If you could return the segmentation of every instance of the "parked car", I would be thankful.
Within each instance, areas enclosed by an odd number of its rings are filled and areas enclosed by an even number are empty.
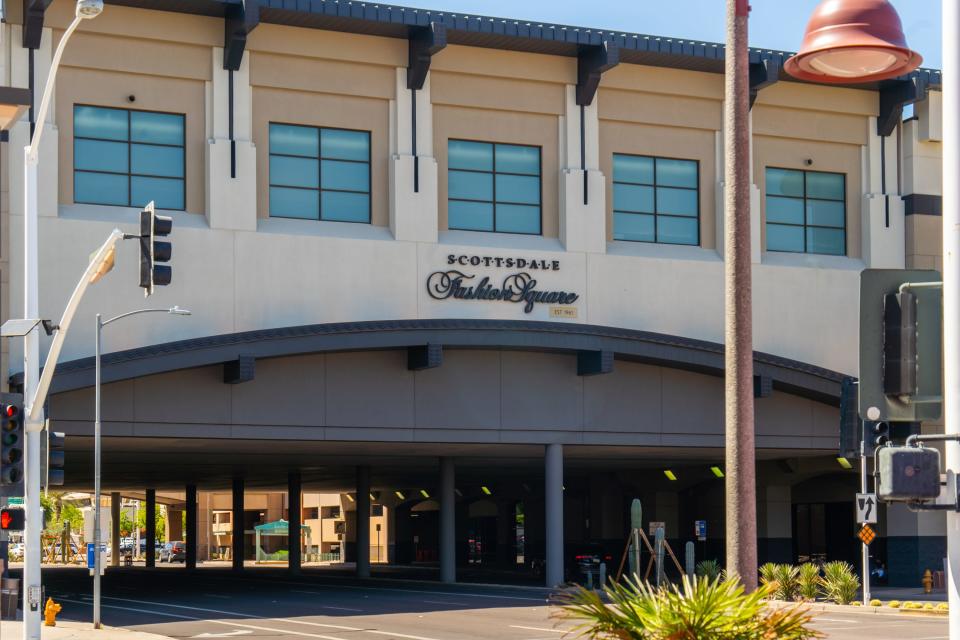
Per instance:
[[[185,562],[185,543],[181,541],[174,541],[165,543],[159,552],[159,562]]]
[[[24,548],[23,543],[10,543],[8,549],[8,553],[11,559],[15,561],[23,560]]]

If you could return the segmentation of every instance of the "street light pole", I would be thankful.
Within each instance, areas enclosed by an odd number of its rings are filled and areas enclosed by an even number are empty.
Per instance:
[[[748,0],[727,0],[727,26],[725,75],[724,130],[725,175],[724,186],[725,330],[725,392],[726,504],[727,572],[737,574],[747,590],[752,592],[757,586],[757,544],[753,376],[750,189],[748,13]]]
[[[24,148],[24,311],[27,318],[39,317],[38,251],[38,158],[39,144],[52,94],[55,77],[66,43],[83,19],[96,17],[103,9],[103,0],[78,0],[74,19],[64,33],[53,57],[37,116],[35,129],[29,146]],[[41,619],[41,557],[42,509],[40,501],[40,437],[44,421],[42,411],[32,411],[32,406],[25,406],[25,472],[24,493],[26,513],[24,541],[23,598],[23,640],[39,640]],[[23,387],[25,402],[31,402],[39,385],[39,330],[35,327],[24,339],[23,351],[24,367],[24,380]]]
[[[101,541],[101,404],[101,359],[102,331],[104,327],[118,320],[140,314],[161,312],[173,315],[190,315],[191,311],[175,306],[168,309],[157,308],[143,309],[128,312],[103,321],[101,313],[96,315],[95,352],[95,415],[94,436],[95,440],[94,501],[94,567],[93,604],[93,626],[97,629],[101,628],[101,581],[102,555],[100,551]]]
[[[943,1],[942,6],[942,43],[943,51],[942,74],[942,176],[943,312],[944,413],[946,434],[960,434],[960,336],[957,331],[960,321],[960,86],[960,7],[956,1]],[[949,608],[949,637],[954,640],[960,639],[960,514],[948,510],[947,515],[948,574],[947,581]],[[954,443],[945,443],[946,470],[960,473],[960,446]]]

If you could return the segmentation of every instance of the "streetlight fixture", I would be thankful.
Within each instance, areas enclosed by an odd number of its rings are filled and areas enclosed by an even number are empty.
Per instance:
[[[101,628],[101,578],[102,556],[100,551],[101,541],[101,357],[102,331],[104,327],[116,321],[135,315],[147,313],[166,313],[170,315],[185,316],[192,315],[189,310],[175,306],[167,309],[159,308],[141,309],[121,314],[104,321],[101,314],[96,314],[95,355],[95,437],[94,508],[94,579],[93,626],[97,629]]]
[[[23,603],[23,640],[39,640],[41,633],[41,543],[42,517],[40,499],[40,437],[44,422],[42,407],[33,408],[33,401],[40,386],[39,347],[39,331],[35,328],[25,336],[23,345],[24,377],[23,389],[25,401],[32,405],[25,407],[25,451],[26,463],[25,494],[26,522],[24,534]],[[77,0],[75,17],[62,36],[53,57],[39,108],[36,115],[36,124],[30,144],[24,150],[24,318],[39,318],[38,209],[38,158],[39,144],[52,97],[56,74],[67,42],[82,21],[98,16],[103,10],[103,0]]]
[[[826,0],[816,8],[809,22],[800,51],[785,62],[785,70],[794,77],[808,81],[830,83],[862,83],[894,78],[915,70],[922,63],[922,57],[907,46],[900,19],[894,7],[886,0]]]

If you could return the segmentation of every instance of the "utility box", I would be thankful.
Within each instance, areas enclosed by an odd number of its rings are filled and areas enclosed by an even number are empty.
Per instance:
[[[937,449],[917,447],[881,447],[877,454],[877,467],[880,477],[877,493],[880,501],[903,502],[936,499],[940,494],[940,453]]]

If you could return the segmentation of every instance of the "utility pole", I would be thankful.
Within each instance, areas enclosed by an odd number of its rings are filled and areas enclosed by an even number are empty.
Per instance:
[[[943,143],[942,148],[943,304],[944,417],[946,434],[960,434],[960,336],[957,331],[960,321],[960,92],[960,5],[954,1],[945,0],[942,4],[942,45],[943,49],[942,84]],[[947,511],[948,572],[947,583],[949,607],[949,637],[953,640],[960,640],[960,513]],[[960,472],[960,445],[947,442],[945,447],[947,471]]]
[[[738,575],[747,590],[752,592],[757,586],[757,547],[753,381],[750,186],[750,141],[749,104],[748,0],[727,0],[727,31],[725,61],[724,133],[725,175],[724,185],[725,381],[726,507],[727,571]]]

